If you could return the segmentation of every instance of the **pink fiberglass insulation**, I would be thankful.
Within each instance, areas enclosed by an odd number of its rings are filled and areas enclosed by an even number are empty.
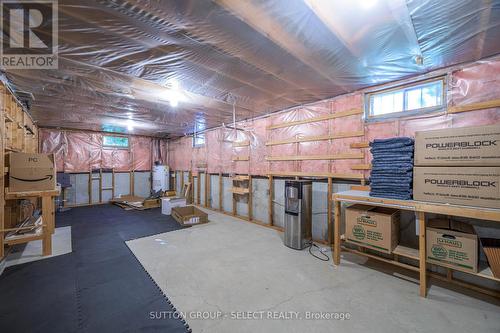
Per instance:
[[[70,172],[88,172],[92,169],[101,167],[101,159],[103,159],[101,152],[102,150],[102,137],[100,134],[93,132],[71,132],[66,132],[67,149],[67,153],[65,157],[64,170]]]
[[[449,102],[454,106],[464,105],[492,100],[499,98],[500,84],[500,61],[483,61],[474,66],[461,69],[457,71],[453,72],[450,84],[451,88],[448,98]]]
[[[167,158],[166,141],[154,138],[139,136],[129,136],[130,149],[124,149],[102,147],[103,135],[111,135],[105,133],[95,132],[69,131],[50,129],[40,129],[41,153],[54,153],[56,156],[56,163],[57,171],[72,172],[88,172],[92,169],[107,168],[112,168],[116,171],[146,171],[151,170],[152,160],[152,155],[154,155],[156,160],[162,160],[166,162]],[[156,151],[154,153],[153,142],[155,142]]]
[[[353,143],[368,142],[378,138],[386,138],[400,136],[414,136],[416,131],[421,131],[444,128],[494,124],[500,123],[500,108],[459,113],[447,114],[445,110],[412,118],[387,119],[374,122],[366,122],[361,114],[329,120],[272,129],[265,129],[269,126],[308,119],[332,113],[364,108],[363,93],[356,93],[318,102],[247,122],[240,122],[236,127],[245,129],[244,137],[238,134],[237,140],[250,139],[250,148],[231,148],[231,140],[236,139],[227,128],[210,130],[206,133],[206,151],[208,171],[212,173],[244,173],[248,172],[255,175],[264,175],[270,172],[288,172],[299,171],[306,172],[363,173],[368,177],[369,171],[351,170],[354,165],[371,163],[371,155],[368,148],[354,149],[349,146]],[[453,71],[449,79],[448,106],[482,102],[500,98],[500,60],[479,62],[472,66]],[[287,161],[267,161],[266,157],[277,156],[330,155],[361,152],[366,156],[362,159]],[[312,142],[294,143],[266,146],[266,142],[287,140],[301,137],[348,133],[364,130],[364,136],[344,138]],[[172,164],[177,166],[179,161],[184,160],[189,148],[185,147],[184,151],[172,150]],[[246,155],[249,149],[250,162],[232,162],[232,157]],[[184,139],[171,142],[177,144]]]
[[[252,121],[252,130],[248,133],[250,144],[250,173],[254,175],[265,175],[268,171],[268,164],[265,159],[266,153],[266,133],[267,119],[259,119]]]
[[[221,150],[220,137],[219,139],[220,133],[220,129],[214,129],[206,133],[206,141],[205,145],[207,146],[207,171],[210,173],[216,173],[221,172],[220,159]],[[232,156],[226,156],[225,158],[230,160]]]
[[[458,128],[458,127],[475,126],[479,126],[495,124],[500,124],[500,108],[494,108],[496,109],[479,110],[473,112],[473,117],[471,117],[471,112],[465,112],[461,113],[453,114],[452,119],[452,126]]]
[[[39,129],[39,136],[41,152],[52,153],[55,155],[56,167],[57,171],[63,171],[64,169],[65,153],[67,149],[67,145],[66,138],[64,132],[51,130],[47,129]]]
[[[102,151],[102,162],[101,167],[104,169],[113,169],[116,171],[130,171],[130,168],[132,160],[131,155],[129,150],[112,149],[108,149],[104,148]]]
[[[156,140],[145,137],[131,136],[130,139],[130,149],[132,154],[131,158],[132,168],[133,171],[138,171],[151,170],[152,162],[152,158],[153,142],[151,142]]]

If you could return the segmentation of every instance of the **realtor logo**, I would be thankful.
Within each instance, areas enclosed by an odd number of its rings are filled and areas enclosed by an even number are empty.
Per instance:
[[[57,9],[58,5],[57,0],[50,0],[30,1],[28,0],[20,1],[0,0],[1,12],[2,40],[0,53],[1,59],[1,67],[5,69],[56,69],[58,66],[57,51],[58,41],[58,22]]]

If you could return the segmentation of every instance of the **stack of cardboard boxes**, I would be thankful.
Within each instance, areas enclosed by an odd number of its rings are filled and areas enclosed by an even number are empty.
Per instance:
[[[417,132],[415,138],[415,160],[413,192],[414,200],[492,208],[500,208],[500,125],[486,126],[448,129],[422,132]]]
[[[469,206],[500,209],[500,125],[460,128],[420,132],[415,133],[414,200]],[[428,222],[426,242],[426,254],[428,262],[463,271],[475,273],[478,269],[478,237],[471,225],[450,219],[435,219]],[[493,271],[499,264],[500,260],[495,260],[495,256],[499,249],[493,249],[494,255],[488,255],[488,260]]]

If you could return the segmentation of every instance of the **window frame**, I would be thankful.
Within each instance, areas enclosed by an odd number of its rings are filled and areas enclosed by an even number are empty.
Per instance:
[[[192,147],[195,148],[200,148],[205,146],[206,144],[206,137],[205,132],[197,132],[193,133],[192,143]],[[203,143],[201,144],[196,144],[196,139],[201,136],[203,137]]]
[[[432,113],[445,113],[447,108],[447,76],[439,76],[423,80],[396,85],[388,88],[375,90],[365,93],[364,100],[364,112],[366,122],[372,122],[389,120],[410,117]],[[435,82],[440,82],[442,87],[441,96],[442,105],[427,107],[416,109],[406,110],[408,102],[407,97],[407,92],[413,88]],[[403,91],[403,106],[405,110],[398,112],[376,115],[372,115],[372,96],[392,92]]]
[[[102,143],[102,147],[105,149],[118,149],[129,150],[130,148],[130,137],[125,135],[108,134],[104,134],[103,137]],[[127,147],[114,145],[105,144],[104,141],[105,140],[104,137],[117,137],[126,138],[127,140]]]

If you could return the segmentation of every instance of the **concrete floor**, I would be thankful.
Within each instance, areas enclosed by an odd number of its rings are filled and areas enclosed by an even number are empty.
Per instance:
[[[151,276],[184,316],[194,332],[418,332],[500,332],[500,307],[492,302],[433,285],[426,300],[418,296],[418,284],[403,275],[391,274],[383,269],[373,269],[363,265],[367,259],[343,252],[343,263],[337,268],[330,262],[322,262],[312,257],[307,251],[294,251],[282,245],[282,235],[277,231],[207,210],[211,222],[207,224],[130,241],[126,243]],[[317,320],[308,319],[311,315],[324,317]],[[198,319],[209,315],[213,319]],[[158,317],[172,315],[157,313]],[[391,266],[389,272],[395,271]]]

